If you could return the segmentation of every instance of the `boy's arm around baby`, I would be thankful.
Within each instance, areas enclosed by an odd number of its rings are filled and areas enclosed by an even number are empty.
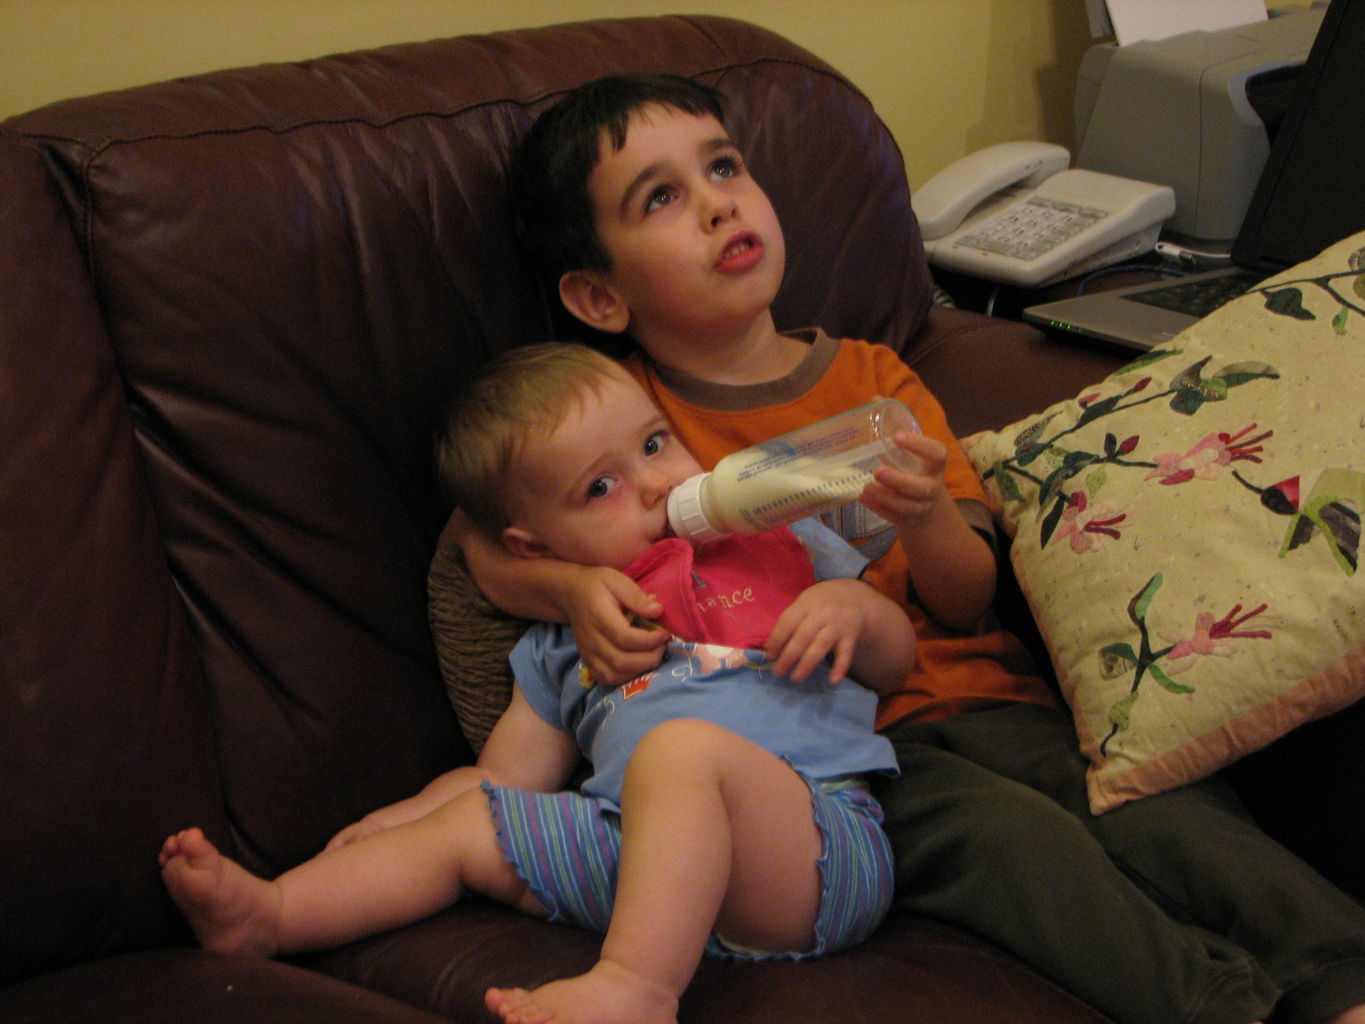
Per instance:
[[[653,620],[663,612],[655,597],[645,593],[628,577],[615,569],[575,565],[555,558],[520,558],[464,522],[458,509],[442,537],[460,544],[473,580],[490,602],[503,611],[527,619],[567,623],[573,628],[580,655],[595,680],[603,685],[616,686],[655,668],[663,657],[667,634],[640,627],[635,620]]]

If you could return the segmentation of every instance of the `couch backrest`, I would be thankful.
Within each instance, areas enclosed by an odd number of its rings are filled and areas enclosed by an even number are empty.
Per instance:
[[[229,71],[57,104],[7,121],[0,200],[0,467],[7,564],[0,588],[0,669],[4,669],[0,819],[31,830],[4,837],[0,876],[7,897],[19,890],[24,927],[47,915],[41,943],[4,921],[2,961],[28,949],[20,970],[161,941],[177,933],[155,884],[155,848],[166,831],[197,821],[256,870],[273,871],[306,857],[340,826],[468,756],[445,701],[426,621],[424,577],[447,506],[434,483],[430,441],[451,391],[495,351],[555,333],[554,307],[523,273],[511,245],[502,189],[508,151],[538,112],[580,81],[619,69],[669,69],[704,78],[731,95],[731,128],[786,225],[790,263],[777,321],[903,345],[925,318],[931,292],[897,147],[862,95],[820,60],[767,32],[731,19],[666,17],[599,22],[399,46],[300,63]],[[74,853],[85,862],[73,887],[63,881]]]

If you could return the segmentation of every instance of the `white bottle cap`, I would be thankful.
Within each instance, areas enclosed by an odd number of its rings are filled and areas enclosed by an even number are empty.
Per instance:
[[[667,499],[667,514],[670,527],[676,535],[699,546],[724,535],[707,518],[701,506],[700,491],[702,483],[709,474],[702,473],[685,480],[673,488]]]

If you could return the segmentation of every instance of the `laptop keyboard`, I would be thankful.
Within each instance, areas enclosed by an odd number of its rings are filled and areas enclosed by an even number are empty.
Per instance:
[[[1263,279],[1258,275],[1242,269],[1233,273],[1194,281],[1183,281],[1126,295],[1125,298],[1201,318],[1239,296]]]

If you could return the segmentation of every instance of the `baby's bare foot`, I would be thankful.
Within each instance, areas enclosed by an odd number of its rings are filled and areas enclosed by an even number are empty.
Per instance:
[[[268,957],[278,952],[278,926],[281,903],[277,886],[253,875],[220,853],[197,827],[170,836],[163,845],[159,858],[164,884],[204,948],[219,952],[242,953]]]
[[[1359,1004],[1354,1007],[1348,1009],[1332,1019],[1327,1024],[1365,1024],[1365,1004]]]
[[[600,961],[588,972],[579,976],[550,983],[529,992],[522,989],[489,989],[485,997],[486,1007],[507,1024],[676,1024],[677,999],[659,984],[610,961]]]

